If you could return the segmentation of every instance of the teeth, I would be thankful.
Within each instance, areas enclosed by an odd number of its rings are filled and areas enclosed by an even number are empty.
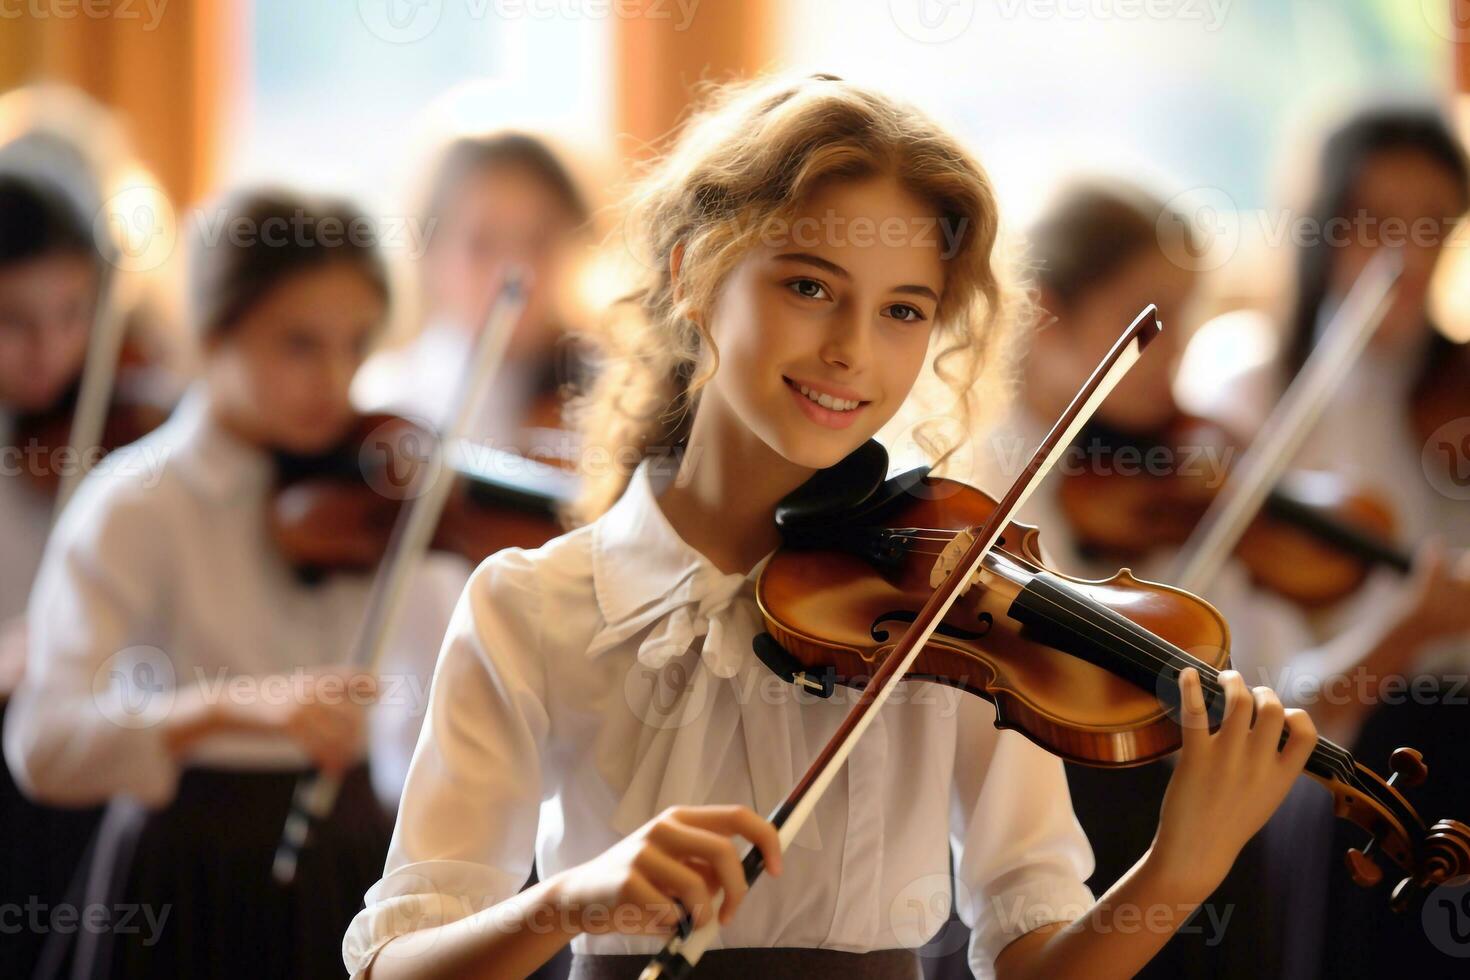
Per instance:
[[[858,400],[853,400],[836,398],[825,393],[817,393],[806,385],[798,384],[798,388],[802,394],[823,407],[835,411],[848,411],[856,409],[860,404]]]

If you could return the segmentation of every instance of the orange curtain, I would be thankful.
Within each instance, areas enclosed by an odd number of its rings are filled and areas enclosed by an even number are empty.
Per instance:
[[[773,0],[710,0],[684,5],[672,0],[641,0],[633,5],[637,12],[615,18],[616,125],[620,141],[619,151],[628,163],[649,157],[678,122],[689,105],[689,85],[702,80],[715,81],[751,77],[765,68],[773,56],[774,10]],[[619,10],[627,10],[628,4],[620,3]]]
[[[235,49],[228,38],[236,5],[218,0],[117,0],[110,3],[80,0],[73,4],[17,5],[17,16],[0,19],[0,89],[41,81],[73,85],[120,113],[139,155],[175,201],[191,202],[208,190],[215,171],[226,81],[234,77],[231,61]]]

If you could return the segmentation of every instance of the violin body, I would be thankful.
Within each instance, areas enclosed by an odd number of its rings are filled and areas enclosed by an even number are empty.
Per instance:
[[[980,581],[957,600],[906,676],[955,685],[994,703],[1000,726],[1019,730],[1055,755],[1093,766],[1132,766],[1155,760],[1180,748],[1180,732],[1156,695],[1113,672],[1041,642],[1008,613],[1020,590],[1015,583],[982,570]],[[816,558],[810,551],[782,550],[773,555],[757,582],[757,600],[771,636],[810,670],[831,669],[846,683],[859,686],[881,665],[902,630],[931,594],[930,575],[935,556],[932,549],[912,549],[899,563],[878,572],[861,556],[836,550]],[[1210,603],[1166,586],[1142,582],[1125,569],[1103,582],[1067,579],[1076,589],[1190,652],[1219,670],[1229,662],[1229,626]],[[892,527],[961,530],[986,523],[997,502],[982,491],[955,481],[927,476],[882,519]],[[1038,529],[1012,522],[1003,538],[1004,549],[1042,567]]]

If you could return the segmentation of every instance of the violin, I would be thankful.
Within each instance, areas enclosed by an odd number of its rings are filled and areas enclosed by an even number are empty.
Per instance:
[[[1215,499],[1222,483],[1210,466],[1189,463],[1193,459],[1230,460],[1239,444],[1222,426],[1179,411],[1162,431],[1150,436],[1127,435],[1093,420],[1076,446],[1084,452],[1088,465],[1067,469],[1061,481],[1058,500],[1083,553],[1123,561],[1138,560],[1154,547],[1178,548],[1187,541]],[[1392,543],[1396,524],[1389,504],[1334,472],[1291,470],[1267,493],[1260,511],[1244,531],[1234,551],[1256,584],[1309,609],[1330,605],[1355,592],[1378,564],[1407,573],[1412,563],[1410,556]],[[1141,463],[1151,458],[1181,461],[1159,473]]]
[[[276,482],[268,513],[269,530],[282,555],[304,578],[315,579],[334,572],[370,572],[385,558],[395,522],[432,462],[438,435],[406,418],[384,413],[362,415],[346,438],[329,452],[312,456],[276,454]],[[562,532],[557,512],[575,491],[575,479],[565,470],[486,446],[459,443],[459,452],[445,462],[453,471],[454,482],[429,547],[459,555],[474,564],[505,547],[536,548]]]
[[[124,346],[117,363],[99,429],[100,437],[87,441],[98,456],[142,438],[165,421],[173,409],[175,400],[170,386],[160,382],[160,365],[138,345],[129,342]],[[43,410],[15,415],[12,438],[15,446],[29,457],[47,460],[47,465],[25,467],[34,490],[49,500],[58,500],[67,466],[60,454],[67,450],[84,451],[73,439],[83,381],[81,373],[54,402]]]
[[[1136,578],[1125,568],[1106,580],[1090,581],[1056,573],[1042,559],[1038,528],[1009,521],[971,584],[947,611],[903,677],[953,686],[993,702],[999,727],[1017,730],[1051,753],[1087,766],[1139,766],[1180,748],[1178,674],[1188,666],[1199,670],[1213,723],[1219,723],[1225,705],[1217,674],[1229,666],[1230,627],[1211,603],[1181,589]],[[896,640],[972,542],[971,529],[989,525],[998,503],[976,487],[930,475],[926,466],[883,481],[887,453],[872,441],[829,471],[824,471],[777,507],[776,519],[783,541],[757,578],[756,598],[767,632],[755,638],[755,652],[771,671],[818,696],[830,696],[837,684],[864,688],[894,650]],[[1392,901],[1401,910],[1415,892],[1470,870],[1470,826],[1448,819],[1427,827],[1400,791],[1423,783],[1428,771],[1420,752],[1407,747],[1393,753],[1387,780],[1356,761],[1347,749],[1321,738],[1305,770],[1333,794],[1336,814],[1367,832],[1368,843],[1347,853],[1353,880],[1370,887],[1383,878],[1375,852],[1403,871]],[[841,500],[833,507],[831,488],[841,485]]]

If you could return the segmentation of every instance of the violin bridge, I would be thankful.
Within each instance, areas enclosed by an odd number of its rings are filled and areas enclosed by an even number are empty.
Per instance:
[[[974,543],[976,537],[968,530],[959,530],[938,556],[931,571],[930,586],[936,589],[952,574],[965,554]],[[958,594],[962,597],[978,578],[978,574],[963,584]]]

